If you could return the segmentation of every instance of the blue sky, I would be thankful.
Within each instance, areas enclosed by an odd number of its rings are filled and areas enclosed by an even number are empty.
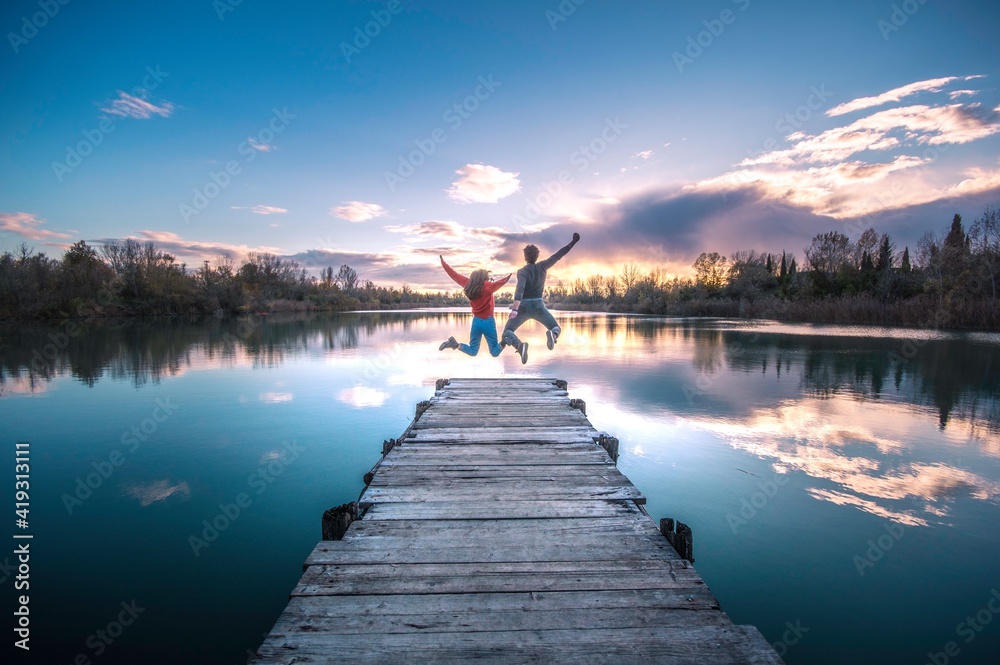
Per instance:
[[[1000,11],[993,2],[847,2],[821,4],[754,0],[679,2],[573,0],[504,3],[184,1],[157,5],[39,1],[6,3],[2,12],[0,158],[0,250],[13,250],[23,241],[54,256],[74,240],[133,237],[152,240],[191,266],[225,253],[264,251],[293,257],[311,269],[347,263],[373,281],[434,288],[449,286],[436,261],[439,252],[466,269],[482,265],[498,273],[515,266],[526,241],[553,252],[579,230],[584,239],[559,271],[566,280],[599,269],[609,273],[628,260],[682,274],[701,251],[801,251],[815,233],[838,229],[855,238],[867,226],[891,233],[901,248],[929,230],[941,230],[956,211],[970,221],[1000,200]]]

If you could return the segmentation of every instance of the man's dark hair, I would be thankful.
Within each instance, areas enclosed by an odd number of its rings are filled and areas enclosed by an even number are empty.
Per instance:
[[[525,247],[523,251],[525,260],[529,264],[533,264],[536,262],[539,255],[539,249],[534,245],[532,244]]]

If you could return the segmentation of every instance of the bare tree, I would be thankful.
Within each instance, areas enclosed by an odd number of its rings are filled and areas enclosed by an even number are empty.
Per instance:
[[[609,300],[614,300],[618,298],[621,287],[620,281],[618,277],[612,275],[605,278],[604,283],[605,289]]]
[[[846,235],[835,231],[816,235],[813,239],[811,244],[805,251],[808,267],[817,273],[821,273],[832,280],[835,275],[845,264],[852,260],[852,253],[855,248]]]
[[[753,250],[742,250],[735,253],[731,256],[728,277],[728,283],[729,289],[735,296],[752,300],[765,288],[772,285],[775,279],[767,267],[767,255],[762,255]]]
[[[862,258],[866,253],[870,257],[875,256],[875,250],[879,243],[879,236],[874,228],[869,228],[863,232],[853,247],[852,258],[854,267],[862,269]]]
[[[619,277],[623,290],[623,297],[627,297],[636,285],[640,274],[638,266],[634,262],[628,261],[622,267],[621,273]]]
[[[341,266],[334,280],[347,294],[352,294],[356,291],[359,281],[359,276],[356,270],[345,264]]]
[[[727,258],[721,255],[717,252],[707,253],[702,252],[693,264],[697,274],[697,283],[712,291],[717,291],[724,286],[728,271],[727,264]]]
[[[601,297],[603,292],[604,278],[599,274],[594,274],[587,278],[586,283],[587,289],[592,303],[596,303]]]
[[[969,232],[972,250],[978,263],[987,275],[993,299],[997,298],[997,289],[998,273],[1000,273],[1000,210],[993,208],[988,208],[979,219],[974,222]]]

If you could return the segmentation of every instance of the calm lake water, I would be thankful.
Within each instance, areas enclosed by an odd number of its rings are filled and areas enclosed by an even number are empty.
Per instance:
[[[448,334],[467,335],[470,314],[437,311],[198,322],[102,323],[75,327],[0,327],[0,418],[8,463],[5,506],[13,506],[14,442],[30,441],[30,657],[16,662],[89,663],[242,663],[274,623],[301,573],[301,564],[320,537],[320,516],[326,508],[356,499],[385,439],[402,434],[419,400],[431,397],[437,377],[543,376],[567,379],[571,396],[584,399],[591,422],[621,439],[620,469],[647,495],[650,516],[679,518],[693,528],[696,567],[735,622],[755,624],[790,663],[928,663],[997,663],[1000,650],[1000,387],[1000,336],[891,329],[827,327],[759,322],[561,314],[564,332],[554,352],[546,351],[540,326],[522,328],[533,348],[526,367],[510,351],[499,359],[436,350]],[[9,545],[0,557],[7,640],[11,638],[15,558]],[[219,516],[243,492],[250,500],[232,519]],[[208,542],[204,520],[228,525]],[[19,531],[9,513],[8,537]]]

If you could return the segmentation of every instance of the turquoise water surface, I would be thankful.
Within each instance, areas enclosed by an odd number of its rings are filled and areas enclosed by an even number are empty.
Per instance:
[[[437,351],[439,341],[467,334],[470,314],[438,311],[265,318],[203,322],[159,321],[0,328],[0,420],[13,476],[15,442],[30,442],[30,527],[19,530],[11,516],[7,535],[30,534],[30,658],[19,663],[242,663],[278,617],[319,534],[323,510],[358,498],[364,473],[378,460],[383,439],[399,436],[440,377],[545,376],[567,379],[571,396],[584,399],[591,422],[621,439],[620,468],[648,498],[650,516],[679,518],[693,528],[696,567],[735,622],[756,624],[789,663],[995,663],[1000,649],[1000,410],[1000,336],[984,334],[562,313],[563,337],[549,353],[540,327],[522,328],[532,347],[528,366],[507,351],[500,359]],[[16,563],[12,545],[0,559],[7,620],[14,627]],[[9,480],[6,501],[13,509],[15,488]]]

